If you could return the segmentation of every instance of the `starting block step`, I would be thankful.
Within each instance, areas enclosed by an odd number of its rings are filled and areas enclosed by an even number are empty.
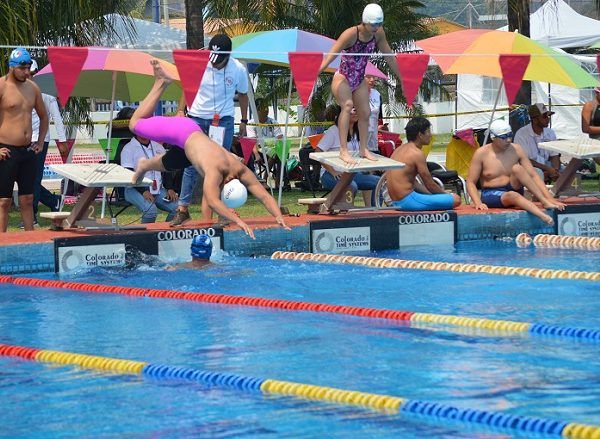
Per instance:
[[[70,212],[40,212],[40,217],[49,219],[52,221],[51,230],[62,230],[62,225],[63,221],[69,217]]]
[[[315,213],[313,214],[319,213],[320,209],[320,206],[328,199],[324,198],[302,198],[297,200],[298,204],[307,206],[307,213]]]

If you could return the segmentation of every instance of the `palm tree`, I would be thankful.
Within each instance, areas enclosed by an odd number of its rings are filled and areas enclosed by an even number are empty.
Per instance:
[[[204,30],[203,13],[206,1],[204,0],[185,0],[186,24],[186,47],[189,49],[199,49],[204,47]]]
[[[21,0],[10,2],[5,0],[0,3],[0,40],[2,45],[13,46],[38,46],[61,45],[86,46],[98,45],[100,37],[114,31],[114,23],[111,18],[104,15],[115,13],[127,16],[140,0]],[[89,100],[82,98],[71,98],[65,116],[65,123],[72,129],[79,124],[84,124],[90,132],[94,128],[89,115]],[[47,58],[46,51],[32,50],[32,56],[42,61],[42,66]],[[0,62],[0,73],[5,74],[7,66],[7,62]],[[8,58],[9,48],[1,52],[4,60]],[[133,32],[133,25],[128,31]]]

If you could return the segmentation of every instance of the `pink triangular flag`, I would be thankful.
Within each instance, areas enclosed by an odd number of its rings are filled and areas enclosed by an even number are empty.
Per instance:
[[[408,106],[412,107],[413,102],[416,97],[429,63],[430,56],[427,54],[421,54],[403,53],[395,55],[397,63],[401,76],[401,81],[404,95]]]
[[[191,107],[195,98],[201,83],[209,58],[211,52],[207,50],[173,50],[173,56],[180,78],[187,106]]]
[[[49,60],[52,67],[53,74],[60,105],[64,108],[71,94],[80,74],[88,55],[88,47],[48,47],[47,51]]]
[[[319,73],[319,70],[323,60],[323,54],[319,52],[290,52],[288,54],[291,72],[301,102],[304,107],[308,106],[313,89]]]
[[[454,135],[456,137],[474,147],[476,147],[474,136],[474,132],[473,128],[467,128],[469,129],[465,129],[457,131]]]
[[[520,88],[525,73],[530,61],[530,54],[503,54],[499,56],[499,62],[502,73],[508,105],[512,105]]]
[[[243,156],[245,163],[248,163],[250,157],[255,146],[258,140],[254,138],[242,137],[238,140],[240,140],[240,144],[242,149]]]

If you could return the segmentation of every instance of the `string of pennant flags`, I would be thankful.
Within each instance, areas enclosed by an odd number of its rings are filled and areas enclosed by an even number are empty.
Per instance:
[[[53,46],[47,48],[49,60],[55,73],[54,78],[60,104],[64,107],[69,98],[78,79],[89,52],[94,48],[82,47],[59,47]],[[172,51],[174,62],[178,72],[186,103],[190,106],[201,84],[211,51],[207,50],[193,50],[177,49]],[[323,59],[324,52],[288,52],[288,56],[291,74],[302,105],[307,107],[315,85]],[[412,106],[430,62],[430,55],[426,53],[398,53],[394,55],[401,76],[400,80],[407,105]],[[513,104],[531,59],[531,54],[499,54],[499,63],[508,104]]]

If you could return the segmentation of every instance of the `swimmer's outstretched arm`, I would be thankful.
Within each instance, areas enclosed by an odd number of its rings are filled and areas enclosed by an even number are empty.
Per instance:
[[[249,168],[245,167],[238,179],[247,187],[245,188],[250,192],[262,203],[272,216],[274,216],[276,221],[279,225],[287,230],[291,230],[285,223],[282,213],[275,200],[257,179],[255,175],[251,172]]]

